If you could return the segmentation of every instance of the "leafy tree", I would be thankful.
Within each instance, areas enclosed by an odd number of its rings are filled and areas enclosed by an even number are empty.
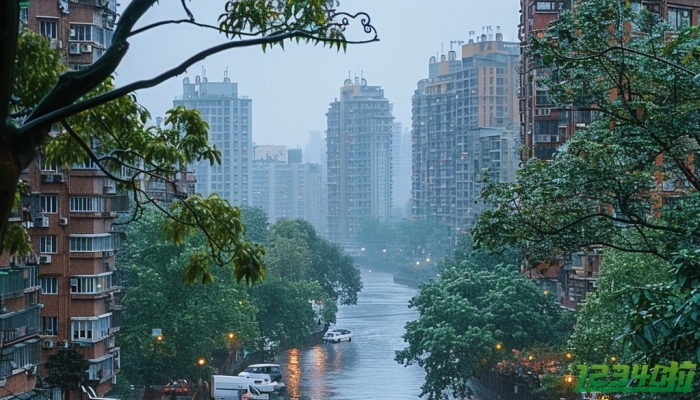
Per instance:
[[[277,241],[281,242],[302,238],[305,242],[305,246],[298,244],[299,248],[307,248],[310,253],[311,263],[305,271],[298,271],[305,274],[305,279],[318,282],[324,290],[324,297],[327,301],[338,302],[344,305],[356,304],[358,294],[362,288],[359,269],[355,268],[352,259],[343,253],[342,249],[337,245],[331,243],[317,235],[312,225],[307,221],[296,219],[294,220],[282,220],[273,225],[270,231],[269,246],[273,247]],[[302,264],[295,266],[299,269]],[[284,252],[279,255],[284,256]]]
[[[240,206],[241,212],[241,218],[244,225],[246,227],[245,238],[250,241],[264,245],[266,243],[269,229],[269,218],[266,212],[261,207],[253,207],[246,205]]]
[[[234,332],[237,342],[257,342],[259,334],[255,321],[257,309],[244,289],[234,286],[235,277],[230,269],[218,269],[213,272],[217,279],[209,285],[188,285],[178,280],[173,280],[172,276],[182,276],[188,259],[206,241],[200,236],[192,237],[183,245],[175,245],[165,239],[159,227],[165,216],[149,208],[139,220],[129,225],[126,239],[117,255],[124,289],[124,322],[118,339],[122,352],[124,376],[133,384],[163,384],[170,379],[191,379],[198,376],[198,368],[194,362],[200,357],[210,357],[216,353],[228,354],[230,348],[227,333]],[[163,336],[161,342],[151,335],[153,328],[161,328]],[[222,365],[209,365],[213,369],[223,365],[223,360],[215,360]]]
[[[693,295],[700,287],[700,260],[697,255],[700,248],[700,180],[698,176],[700,137],[697,85],[700,68],[700,27],[684,27],[673,40],[666,34],[672,29],[657,16],[645,10],[635,12],[630,3],[617,0],[591,0],[580,3],[569,12],[564,12],[541,36],[533,36],[530,55],[542,62],[543,68],[555,68],[552,79],[542,78],[538,83],[558,106],[592,112],[593,119],[587,129],[577,131],[549,162],[531,159],[520,172],[516,183],[487,185],[482,197],[494,207],[483,213],[474,233],[479,245],[495,248],[505,245],[526,248],[532,261],[550,260],[557,263],[569,253],[591,244],[633,253],[647,253],[674,264],[672,287],[646,287],[633,295],[631,346],[650,355],[670,350],[684,352],[700,351],[700,341],[695,334],[700,327],[695,310],[700,303]]]
[[[304,345],[309,342],[310,334],[317,323],[316,316],[309,302],[310,300],[322,298],[324,294],[318,282],[299,280],[286,280],[271,273],[264,283],[257,285],[251,289],[251,297],[258,308],[257,320],[258,320],[261,338],[261,347],[269,346],[271,351]]]
[[[411,300],[409,306],[420,311],[420,319],[406,323],[404,339],[409,345],[396,353],[396,361],[406,365],[416,363],[425,369],[427,376],[420,395],[427,395],[430,400],[443,398],[447,395],[462,397],[467,395],[467,379],[472,376],[478,376],[482,367],[494,367],[499,356],[496,345],[500,344],[507,349],[522,349],[537,343],[553,345],[563,345],[573,324],[573,317],[567,312],[562,310],[552,296],[547,296],[530,280],[522,276],[512,267],[496,266],[489,269],[479,269],[466,261],[458,264],[447,264],[440,272],[441,278],[422,284],[420,294]]]
[[[598,276],[596,292],[589,294],[577,315],[576,327],[569,340],[568,346],[579,361],[596,364],[615,356],[622,362],[639,362],[639,354],[630,353],[620,338],[627,334],[632,321],[632,308],[630,302],[631,294],[648,289],[650,285],[661,286],[671,284],[671,264],[660,259],[646,254],[626,253],[609,249],[605,251]],[[668,348],[665,353],[670,356]]]
[[[94,162],[107,175],[133,194],[137,218],[144,203],[154,204],[170,217],[164,224],[167,239],[182,244],[189,233],[202,230],[207,240],[209,252],[202,250],[193,253],[185,273],[188,282],[210,282],[213,276],[208,267],[209,263],[231,264],[239,281],[254,282],[263,279],[262,248],[244,240],[239,210],[217,196],[205,198],[196,195],[167,205],[146,197],[139,180],[143,177],[163,181],[177,193],[177,183],[184,168],[194,162],[220,163],[220,153],[207,143],[207,126],[196,111],[175,108],[167,113],[164,127],[145,126],[149,114],[134,101],[133,91],[152,87],[185,72],[186,68],[213,54],[229,49],[260,45],[262,49],[292,41],[326,45],[344,50],[349,43],[362,43],[376,40],[376,34],[366,14],[349,14],[336,10],[336,0],[295,0],[274,2],[255,0],[229,0],[223,2],[223,10],[216,27],[198,22],[183,0],[182,6],[187,18],[175,21],[162,21],[140,28],[134,28],[142,17],[156,5],[157,0],[133,0],[119,16],[111,45],[97,62],[82,71],[67,71],[58,52],[51,50],[47,39],[20,28],[19,0],[0,2],[0,27],[3,39],[0,45],[0,102],[8,106],[0,110],[0,250],[6,248],[11,253],[20,250],[18,239],[27,239],[13,230],[9,244],[5,239],[21,171],[28,167],[40,152],[43,163],[69,168],[75,163]],[[215,30],[232,40],[206,48],[175,67],[151,78],[116,87],[111,77],[128,51],[130,38],[163,25],[182,23]],[[367,40],[353,41],[345,37],[344,30],[356,18],[371,36]]]
[[[80,386],[84,384],[88,379],[88,373],[89,363],[87,359],[74,348],[61,349],[50,355],[45,367],[48,375],[45,379],[47,383],[62,388],[62,399],[68,399],[70,390],[80,390]]]

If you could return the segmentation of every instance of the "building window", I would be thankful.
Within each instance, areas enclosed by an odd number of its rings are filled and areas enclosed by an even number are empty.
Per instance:
[[[674,30],[678,30],[686,26],[690,26],[691,22],[691,10],[687,9],[674,8],[670,7],[668,9],[668,23]]]
[[[102,212],[106,211],[106,199],[98,197],[70,197],[70,212]]]
[[[58,294],[58,277],[40,277],[39,280],[41,289],[43,294]]]
[[[72,24],[70,26],[70,31],[69,40],[74,41],[92,41],[92,25]]]
[[[70,247],[70,252],[97,252],[114,250],[112,239],[112,235],[108,233],[103,234],[87,235],[71,235],[69,239]]]
[[[49,235],[47,236],[41,236],[39,242],[40,246],[40,254],[48,254],[57,253],[57,235]]]
[[[28,21],[28,7],[23,7],[21,6],[20,8],[19,17],[22,22],[27,23]]]
[[[111,326],[111,314],[103,318],[92,317],[90,320],[71,320],[72,341],[94,341],[102,339],[108,335],[108,331]]]
[[[539,11],[556,11],[560,9],[561,9],[561,5],[559,2],[553,1],[537,1],[536,4],[536,10]]]
[[[112,287],[112,274],[108,272],[108,274],[96,276],[90,276],[70,277],[70,292],[76,294],[90,294],[101,293],[111,289]]]
[[[40,30],[40,34],[51,39],[57,39],[57,21],[53,20],[40,20],[39,23]]]
[[[58,197],[55,195],[42,195],[40,198],[41,209],[43,213],[53,214],[57,213],[57,205]]]
[[[42,335],[53,336],[58,336],[58,317],[42,317],[42,325],[41,323],[42,329]]]

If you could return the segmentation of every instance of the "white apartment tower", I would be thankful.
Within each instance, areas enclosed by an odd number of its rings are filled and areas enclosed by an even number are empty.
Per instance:
[[[366,80],[355,77],[354,81],[347,79],[340,91],[340,98],[331,103],[327,115],[328,218],[328,227],[329,238],[335,242],[344,243],[352,241],[357,231],[357,227],[366,219],[373,218],[383,221],[388,221],[391,213],[391,136],[393,119],[392,106],[380,86],[368,86]]]
[[[198,110],[209,126],[209,143],[214,145],[221,151],[222,159],[221,165],[210,166],[207,160],[191,166],[196,178],[195,191],[205,197],[215,192],[235,205],[248,205],[252,204],[252,135],[252,100],[238,94],[238,85],[225,76],[223,82],[208,82],[206,77],[196,76],[193,83],[187,76],[183,81],[183,96],[173,101],[174,105]]]

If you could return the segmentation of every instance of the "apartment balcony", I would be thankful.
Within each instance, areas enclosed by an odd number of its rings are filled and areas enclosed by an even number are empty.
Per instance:
[[[40,311],[42,307],[39,303],[25,308],[0,315],[0,333],[2,341],[6,344],[23,339],[27,337],[37,335],[39,332]]]

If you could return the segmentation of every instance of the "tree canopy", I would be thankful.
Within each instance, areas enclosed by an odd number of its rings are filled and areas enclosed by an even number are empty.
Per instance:
[[[527,249],[532,265],[544,261],[560,263],[571,253],[591,244],[632,253],[649,254],[673,264],[673,284],[663,288],[644,287],[632,295],[631,343],[644,352],[655,353],[655,349],[693,351],[700,348],[694,332],[699,328],[694,310],[699,303],[694,294],[700,286],[700,218],[700,181],[698,175],[700,140],[700,101],[697,95],[700,67],[700,27],[673,27],[636,3],[616,0],[588,0],[565,12],[543,32],[532,36],[529,52],[550,74],[530,74],[540,89],[544,90],[558,108],[590,111],[593,119],[587,128],[577,130],[549,161],[530,159],[519,172],[517,183],[488,184],[482,197],[494,207],[483,213],[474,231],[477,244],[492,248],[508,245]]]
[[[464,398],[468,392],[466,384],[469,377],[479,376],[482,367],[493,368],[501,355],[496,351],[498,343],[505,349],[522,349],[538,343],[554,345],[563,345],[573,326],[573,315],[561,309],[553,295],[547,295],[530,280],[520,275],[515,267],[499,265],[474,265],[467,258],[444,264],[438,279],[422,284],[420,294],[411,300],[409,306],[420,311],[419,319],[407,323],[404,339],[409,345],[396,353],[396,361],[406,365],[416,363],[426,370],[427,376],[420,395],[426,395],[430,400],[443,398],[447,395]]]
[[[50,355],[45,367],[48,375],[45,379],[47,383],[61,388],[63,399],[69,399],[68,394],[70,390],[80,390],[80,386],[87,382],[89,363],[87,359],[74,348],[61,349]]]
[[[634,310],[630,295],[655,287],[664,287],[672,283],[671,264],[649,254],[629,253],[608,249],[604,253],[598,276],[596,292],[588,294],[585,301],[577,314],[576,327],[568,342],[568,348],[576,357],[577,361],[595,364],[614,356],[624,363],[641,362],[652,364],[661,360],[646,360],[644,352],[631,350],[628,345],[632,339],[627,335],[632,324]],[[668,357],[674,357],[670,348],[657,349]],[[685,358],[668,358],[672,361]]]
[[[152,87],[186,71],[187,67],[213,54],[230,49],[252,46],[283,46],[286,41],[319,44],[340,50],[352,43],[364,43],[378,39],[366,13],[350,14],[337,9],[338,2],[334,0],[295,0],[274,2],[255,0],[224,1],[218,25],[212,26],[198,22],[183,0],[182,7],[187,19],[162,21],[139,28],[134,27],[146,13],[157,9],[155,0],[136,0],[129,2],[118,19],[111,44],[96,62],[81,71],[69,71],[62,65],[60,53],[50,49],[49,40],[20,27],[19,1],[12,0],[0,3],[0,28],[3,39],[0,44],[0,102],[9,106],[0,110],[0,246],[11,253],[26,249],[16,228],[6,241],[9,217],[15,205],[20,173],[39,157],[46,163],[67,169],[78,163],[93,163],[124,190],[133,194],[134,218],[138,218],[145,203],[155,205],[169,217],[163,226],[167,239],[182,244],[186,236],[196,231],[203,232],[210,247],[192,254],[185,275],[186,282],[210,282],[213,276],[209,268],[210,263],[233,265],[237,279],[252,283],[264,278],[263,248],[244,239],[239,210],[215,194],[206,198],[196,195],[179,199],[171,204],[161,203],[145,194],[141,179],[161,180],[178,195],[178,182],[189,164],[196,162],[220,163],[220,152],[207,143],[208,126],[195,111],[178,108],[168,111],[164,126],[148,126],[149,113],[137,103],[132,91]],[[217,31],[231,40],[204,49],[173,68],[153,77],[116,87],[111,76],[129,51],[129,38],[166,24],[188,24]],[[355,21],[369,37],[355,40],[345,37],[345,30]]]
[[[195,361],[200,357],[209,358],[218,353],[228,354],[231,344],[228,338],[228,333],[234,333],[237,343],[249,342],[256,343],[260,334],[254,319],[258,310],[244,287],[236,287],[234,271],[225,267],[211,272],[218,278],[209,285],[187,285],[180,280],[172,278],[182,276],[190,256],[206,243],[201,234],[190,238],[183,245],[175,245],[165,239],[160,227],[165,216],[150,207],[139,220],[129,225],[127,231],[127,238],[117,255],[120,271],[120,283],[123,287],[124,320],[117,340],[122,352],[124,377],[132,384],[149,385],[162,385],[172,379],[191,379],[197,376],[198,370]],[[151,335],[153,329],[161,329],[162,341]],[[222,364],[208,366],[217,370],[223,364],[223,360],[216,360]]]

